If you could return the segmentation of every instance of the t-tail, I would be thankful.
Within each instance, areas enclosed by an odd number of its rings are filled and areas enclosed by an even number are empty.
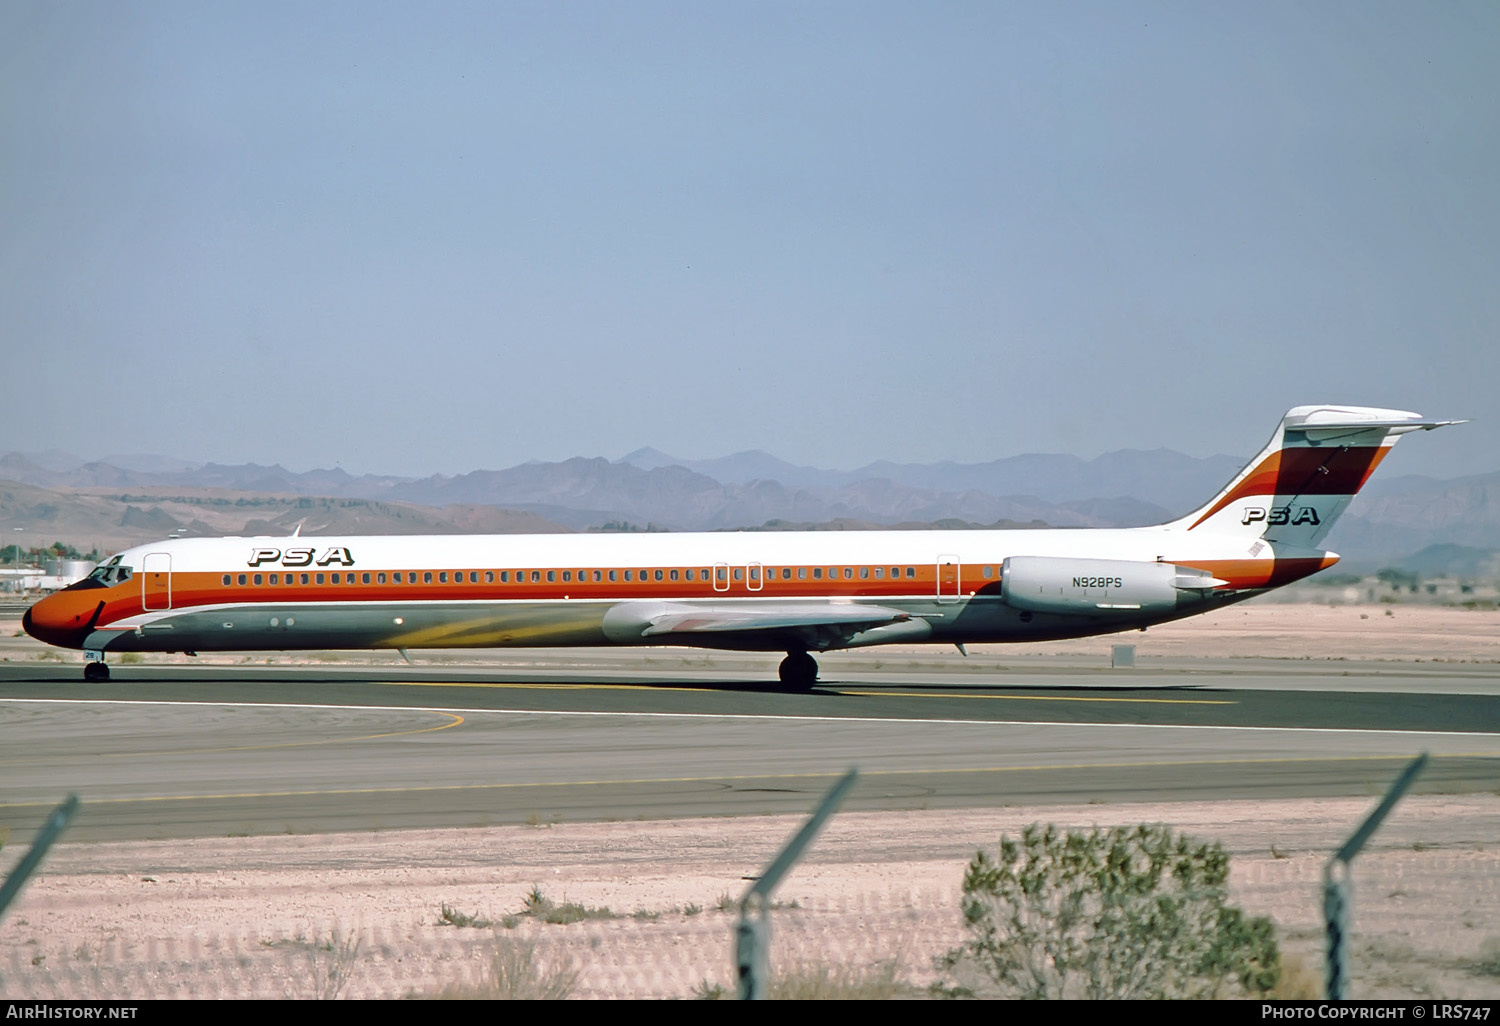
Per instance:
[[[1280,551],[1317,550],[1339,516],[1402,435],[1463,422],[1431,420],[1412,412],[1364,407],[1313,405],[1297,407],[1287,412],[1265,448],[1208,504],[1167,526],[1190,532],[1243,538],[1249,545],[1262,538]]]

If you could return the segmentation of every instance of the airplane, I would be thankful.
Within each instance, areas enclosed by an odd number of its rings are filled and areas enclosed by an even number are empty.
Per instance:
[[[86,652],[85,681],[109,680],[106,653],[360,649],[387,649],[655,645],[786,653],[777,675],[789,689],[810,690],[819,676],[814,653],[892,643],[966,644],[1066,639],[1132,630],[1215,610],[1324,570],[1340,558],[1319,544],[1401,434],[1456,424],[1385,408],[1315,405],[1295,407],[1283,417],[1266,447],[1201,508],[1168,523],[1138,528],[449,536],[178,538],[127,549],[101,564],[87,578],[30,606],[22,621],[27,634],[49,644]]]

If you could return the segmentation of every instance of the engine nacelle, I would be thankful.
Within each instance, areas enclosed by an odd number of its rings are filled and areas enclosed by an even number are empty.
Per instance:
[[[1034,612],[1101,615],[1141,612],[1168,612],[1193,603],[1213,588],[1225,584],[1203,570],[1157,562],[1033,556],[1008,557],[1002,565],[1001,595],[1013,607]]]

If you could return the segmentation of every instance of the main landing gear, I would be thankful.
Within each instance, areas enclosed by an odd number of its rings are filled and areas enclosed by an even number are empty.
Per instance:
[[[98,657],[86,664],[83,675],[86,682],[107,682],[110,678],[110,672],[108,666],[102,659],[102,653],[88,653],[89,657]]]
[[[781,683],[787,687],[802,690],[810,690],[817,681],[818,667],[816,660],[805,652],[789,652],[779,666],[778,672]]]

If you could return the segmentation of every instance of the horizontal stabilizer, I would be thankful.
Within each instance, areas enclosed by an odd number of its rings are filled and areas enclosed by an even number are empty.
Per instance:
[[[1320,434],[1356,430],[1389,429],[1401,434],[1407,431],[1426,430],[1466,423],[1468,420],[1437,420],[1402,411],[1340,407],[1304,407],[1302,412],[1294,411],[1284,418],[1283,425],[1286,430]]]

